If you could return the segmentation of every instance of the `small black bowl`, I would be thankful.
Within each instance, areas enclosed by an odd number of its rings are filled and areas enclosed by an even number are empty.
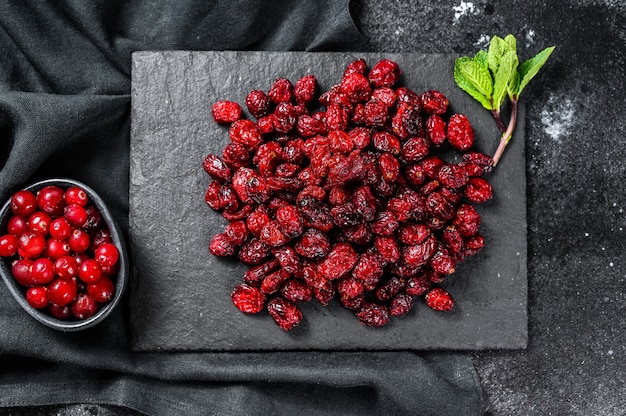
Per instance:
[[[95,314],[88,318],[81,320],[72,318],[65,320],[58,319],[50,315],[44,310],[35,309],[28,304],[25,297],[25,288],[16,281],[11,272],[12,258],[0,258],[0,273],[7,287],[15,299],[26,312],[39,322],[51,328],[67,332],[83,330],[94,326],[106,319],[113,310],[120,302],[129,279],[129,264],[127,250],[119,227],[104,202],[96,192],[86,185],[75,180],[63,178],[55,178],[36,182],[24,188],[35,193],[47,186],[52,185],[67,189],[72,186],[80,186],[85,190],[91,202],[97,207],[109,229],[113,242],[119,250],[119,269],[116,276],[112,277],[115,287],[114,297],[100,308]],[[0,234],[6,233],[7,222],[12,215],[9,198],[0,211]]]

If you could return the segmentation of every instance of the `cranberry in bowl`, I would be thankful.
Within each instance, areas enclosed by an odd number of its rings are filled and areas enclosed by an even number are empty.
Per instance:
[[[128,282],[129,266],[128,255],[121,231],[103,200],[93,189],[75,179],[55,178],[37,182],[12,193],[0,211],[0,273],[7,287],[20,306],[31,316],[44,325],[62,331],[77,331],[92,327],[107,318],[120,301]]]

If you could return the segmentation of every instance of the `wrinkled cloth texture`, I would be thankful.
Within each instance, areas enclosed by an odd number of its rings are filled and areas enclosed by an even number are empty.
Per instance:
[[[68,177],[84,182],[98,192],[107,203],[122,229],[128,236],[128,204],[131,53],[140,50],[249,50],[364,51],[368,49],[349,14],[348,1],[172,1],[69,1],[45,2],[26,0],[0,3],[0,146],[0,197],[5,201],[12,192],[33,181],[51,177]],[[445,352],[253,352],[239,353],[167,352],[140,353],[129,350],[128,306],[125,302],[102,324],[80,333],[61,333],[43,326],[24,313],[4,286],[0,292],[0,407],[72,403],[118,404],[150,415],[218,415],[317,414],[478,415],[481,408],[481,390],[469,354]]]

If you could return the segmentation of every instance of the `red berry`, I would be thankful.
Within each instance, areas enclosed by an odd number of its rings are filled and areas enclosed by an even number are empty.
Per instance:
[[[18,254],[25,258],[34,259],[40,256],[44,250],[46,246],[46,241],[44,236],[40,232],[31,230],[27,230],[19,236],[18,241]]]
[[[275,104],[278,104],[282,102],[292,102],[294,98],[294,94],[293,87],[291,83],[288,79],[284,78],[277,78],[272,85],[269,90],[267,94],[271,102]]]
[[[401,71],[398,64],[388,59],[382,59],[373,66],[368,75],[369,79],[375,87],[391,87],[398,81]]]
[[[221,257],[226,257],[235,254],[235,246],[231,242],[228,236],[222,233],[214,235],[209,245],[209,249],[210,253],[216,256]]]
[[[302,313],[294,303],[280,297],[269,300],[267,308],[270,315],[281,329],[285,331],[289,331],[296,327],[302,321]]]
[[[119,251],[115,245],[111,243],[106,243],[98,245],[94,252],[94,258],[101,266],[106,267],[110,267],[114,265],[118,262],[119,256]]]
[[[60,306],[64,306],[70,304],[75,298],[77,294],[77,285],[76,280],[72,279],[65,279],[57,278],[51,282],[48,286],[48,298],[50,302],[56,305]]]
[[[298,79],[294,86],[294,92],[295,100],[298,105],[306,105],[310,103],[313,99],[315,95],[317,88],[317,80],[315,76],[311,74],[308,74]]]
[[[87,293],[79,293],[74,301],[71,303],[70,308],[73,315],[77,318],[82,320],[88,318],[92,316],[96,313],[98,309],[98,305],[96,301]]]
[[[376,328],[381,327],[387,325],[390,319],[388,307],[374,303],[370,302],[365,302],[360,310],[356,314],[356,316],[363,325]]]
[[[425,298],[426,304],[432,309],[438,311],[450,311],[453,307],[455,302],[451,295],[448,292],[441,288],[434,288],[426,293]]]
[[[14,215],[9,218],[7,225],[7,233],[17,236],[16,237],[23,233],[28,227],[27,220],[24,216]]]
[[[474,132],[468,118],[462,114],[453,114],[450,118],[448,124],[448,140],[453,147],[460,151],[466,151],[473,146],[474,138]]]
[[[11,271],[13,276],[16,280],[19,283],[23,286],[31,286],[37,283],[32,279],[31,272],[33,261],[29,259],[19,259],[12,263],[12,267]]]
[[[246,105],[249,112],[257,119],[266,115],[267,115],[271,104],[269,97],[261,90],[254,90],[247,94],[245,101]]]
[[[66,256],[62,256],[56,259],[54,263],[54,270],[57,276],[64,279],[70,279],[78,275],[78,263],[74,257],[67,255]]]
[[[38,208],[36,196],[31,191],[27,190],[19,190],[12,195],[10,202],[10,208],[13,214],[21,216],[26,217],[33,213]]]
[[[78,272],[78,276],[83,282],[88,283],[94,283],[101,278],[103,274],[102,270],[102,266],[94,259],[88,258],[81,262],[79,266]]]
[[[0,257],[9,257],[13,256],[17,253],[18,245],[18,240],[16,236],[12,234],[7,234],[0,236]]]
[[[213,118],[217,123],[226,124],[231,123],[236,121],[241,118],[242,113],[242,109],[240,105],[236,102],[225,100],[220,100],[212,105],[211,112]]]
[[[57,186],[50,185],[43,188],[37,192],[36,196],[39,209],[53,216],[57,216],[62,215],[65,204],[63,189]]]
[[[76,204],[72,204],[66,206],[64,210],[64,217],[68,222],[68,223],[74,227],[79,228],[83,227],[86,223],[88,219],[88,215],[84,207],[80,205]]]
[[[91,241],[88,233],[81,229],[74,229],[69,237],[68,236],[67,242],[71,250],[75,253],[82,253],[88,250],[90,246]]]
[[[352,245],[345,243],[338,243],[333,247],[332,247],[328,254],[318,265],[318,272],[328,279],[333,280],[341,277],[348,273],[355,265],[358,259],[357,254]]]
[[[36,211],[28,217],[27,224],[29,229],[39,232],[45,236],[49,234],[49,227],[52,221],[52,217],[48,214],[42,211]]]
[[[265,306],[265,295],[258,288],[245,284],[241,284],[235,287],[231,295],[231,299],[234,305],[242,312],[250,314],[256,314],[263,310]]]
[[[203,167],[206,173],[208,174],[215,180],[223,183],[229,181],[231,178],[231,169],[217,156],[212,154],[208,154],[203,161]]]
[[[232,142],[240,144],[250,150],[256,149],[263,141],[261,133],[255,124],[251,120],[240,119],[232,124],[229,130],[229,136]]]
[[[98,209],[95,205],[86,205],[85,209],[87,213],[88,217],[86,224],[83,225],[83,229],[90,232],[99,228],[103,227],[104,221],[102,215]]]
[[[44,308],[48,306],[49,302],[47,294],[47,290],[45,286],[34,286],[27,289],[25,296],[27,303],[32,307],[36,309],[40,309]]]
[[[54,260],[58,259],[60,257],[69,255],[71,251],[71,248],[67,241],[51,238],[46,241],[46,253],[48,257]]]
[[[65,191],[64,196],[65,203],[68,205],[75,204],[85,207],[89,203],[89,198],[86,192],[82,187],[76,186],[71,186]]]
[[[413,297],[405,293],[401,293],[392,299],[390,306],[390,316],[399,316],[406,315],[410,310],[413,304]]]
[[[69,319],[72,315],[69,305],[60,306],[52,303],[49,303],[48,312],[49,310],[50,315],[58,319],[64,320]]]
[[[86,289],[88,294],[98,303],[105,303],[109,301],[113,298],[115,291],[115,287],[111,279],[106,276],[102,276],[98,281],[86,285]]]
[[[471,177],[464,189],[464,194],[467,199],[472,202],[476,204],[480,204],[489,201],[493,196],[493,190],[491,185],[488,181],[483,178],[479,177]]]
[[[72,228],[69,222],[63,217],[56,217],[50,224],[49,229],[49,233],[51,237],[56,239],[63,240],[67,239],[71,234]]]
[[[420,95],[420,100],[422,108],[427,114],[442,114],[446,112],[448,108],[449,102],[446,96],[442,93],[438,91],[434,90],[430,90],[425,92]]]
[[[303,280],[297,279],[290,279],[281,287],[281,295],[286,299],[294,303],[304,302],[308,302],[312,299],[313,295],[313,291],[311,287]]]

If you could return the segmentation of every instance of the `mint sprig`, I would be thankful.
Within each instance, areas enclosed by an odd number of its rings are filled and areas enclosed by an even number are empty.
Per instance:
[[[517,52],[517,42],[514,35],[510,34],[503,38],[494,35],[490,41],[488,50],[479,50],[474,57],[465,56],[455,59],[454,78],[459,87],[479,102],[483,107],[491,112],[498,127],[502,133],[498,147],[493,156],[493,162],[494,168],[500,159],[507,144],[511,140],[517,119],[517,106],[521,92],[536,75],[543,66],[555,48],[554,46],[546,48],[533,57],[520,64]],[[508,97],[510,108],[510,117],[508,125],[503,124],[501,109]]]

